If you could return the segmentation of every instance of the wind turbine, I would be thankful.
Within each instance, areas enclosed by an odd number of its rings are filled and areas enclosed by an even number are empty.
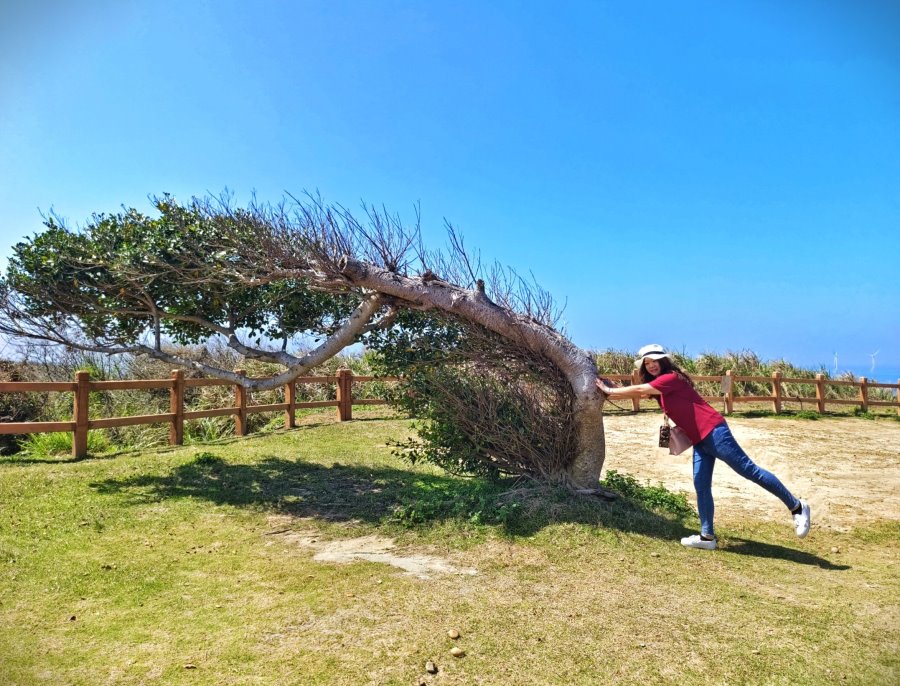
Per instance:
[[[875,358],[880,351],[880,349],[870,354],[871,359],[871,363],[870,374],[874,377],[876,362]]]

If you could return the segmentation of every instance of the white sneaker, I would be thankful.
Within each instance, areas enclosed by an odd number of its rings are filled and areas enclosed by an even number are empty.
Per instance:
[[[809,533],[811,521],[811,513],[809,504],[806,501],[800,500],[801,506],[801,512],[793,515],[793,519],[798,537],[803,538]]]
[[[717,542],[715,539],[711,540],[704,540],[698,533],[681,539],[681,544],[686,547],[708,550],[714,550],[717,546]]]

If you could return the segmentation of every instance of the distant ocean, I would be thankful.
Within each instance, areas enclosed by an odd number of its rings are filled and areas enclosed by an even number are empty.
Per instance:
[[[851,372],[857,377],[861,377],[865,376],[869,381],[876,381],[882,383],[897,383],[900,378],[900,366],[896,365],[876,365],[873,372],[871,365],[848,366],[838,366],[838,376],[847,372]],[[833,366],[826,369],[832,377],[836,377]]]

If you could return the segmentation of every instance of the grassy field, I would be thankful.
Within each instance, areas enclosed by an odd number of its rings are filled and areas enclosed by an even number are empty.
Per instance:
[[[723,548],[713,553],[683,549],[676,539],[697,529],[695,516],[676,513],[678,501],[652,489],[636,489],[642,501],[575,499],[560,492],[492,487],[392,457],[388,441],[409,435],[409,423],[372,411],[339,425],[330,414],[308,415],[297,430],[167,450],[122,454],[78,461],[4,457],[0,471],[0,685],[194,684],[301,685],[326,684],[896,684],[900,679],[900,620],[898,616],[898,521],[877,512],[848,530],[819,527],[800,542],[786,524],[731,511],[718,519]],[[784,432],[785,420],[755,419],[758,427],[770,422]],[[448,652],[455,646],[466,653],[457,659]],[[437,674],[426,673],[426,662],[435,662]]]

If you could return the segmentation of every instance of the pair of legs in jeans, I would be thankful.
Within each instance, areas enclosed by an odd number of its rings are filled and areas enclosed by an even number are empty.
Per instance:
[[[701,524],[701,534],[706,537],[714,537],[713,519],[714,515],[714,505],[711,488],[713,471],[716,459],[720,459],[742,476],[759,485],[780,499],[789,510],[795,510],[801,502],[790,492],[776,476],[755,464],[742,449],[732,435],[727,423],[723,422],[715,427],[702,441],[694,446],[693,459],[694,484],[697,496],[698,511]]]

